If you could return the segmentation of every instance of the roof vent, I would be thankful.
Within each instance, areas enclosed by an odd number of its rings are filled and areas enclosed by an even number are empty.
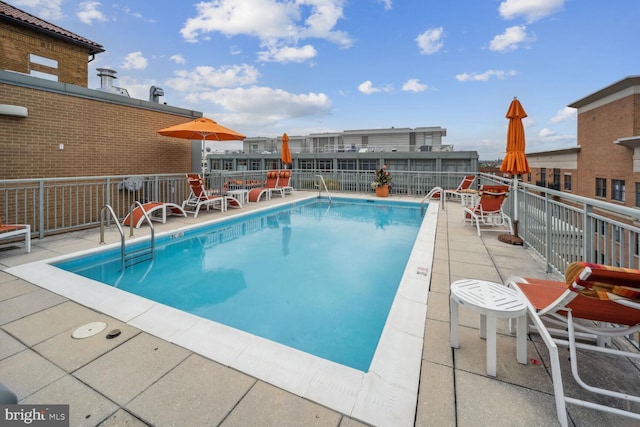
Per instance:
[[[149,97],[149,101],[157,103],[159,103],[159,100],[160,96],[164,96],[164,92],[162,88],[154,86],[150,87]]]
[[[125,89],[113,86],[113,80],[117,79],[116,75],[117,71],[105,68],[97,68],[98,74],[101,80],[101,86],[99,90],[112,93],[118,94],[129,97],[129,92]]]

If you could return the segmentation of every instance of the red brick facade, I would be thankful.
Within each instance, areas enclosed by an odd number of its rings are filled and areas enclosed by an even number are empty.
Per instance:
[[[160,111],[164,106],[140,100],[140,104],[149,108],[123,105],[113,102],[4,83],[0,80],[0,98],[3,104],[23,106],[28,108],[28,117],[24,118],[0,115],[0,179],[113,175],[155,174],[162,173],[183,173],[191,170],[191,143],[186,140],[164,137],[157,134],[157,130],[193,119],[197,113],[182,110],[183,114]],[[30,78],[36,82],[42,79]],[[185,113],[193,113],[191,118]],[[158,111],[152,108],[157,105]]]

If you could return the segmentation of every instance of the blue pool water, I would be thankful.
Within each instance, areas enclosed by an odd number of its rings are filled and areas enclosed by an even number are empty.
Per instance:
[[[107,253],[56,263],[58,267],[170,306],[366,372],[370,364],[422,220],[420,207],[413,203],[334,199],[330,205],[326,199],[314,199],[243,216],[157,240],[155,259],[128,268],[122,273],[118,248]]]

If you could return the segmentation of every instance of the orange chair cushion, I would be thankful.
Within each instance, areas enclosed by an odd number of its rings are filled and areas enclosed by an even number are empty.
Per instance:
[[[615,299],[617,296],[636,301],[640,301],[640,270],[597,264],[582,262],[573,262],[567,269],[565,273],[565,279],[567,284],[576,292],[588,297],[603,300]]]

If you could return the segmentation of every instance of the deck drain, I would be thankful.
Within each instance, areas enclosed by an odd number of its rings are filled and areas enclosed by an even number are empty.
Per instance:
[[[104,330],[108,325],[104,322],[93,322],[82,326],[78,328],[72,333],[72,337],[78,339],[88,338],[97,334]]]

